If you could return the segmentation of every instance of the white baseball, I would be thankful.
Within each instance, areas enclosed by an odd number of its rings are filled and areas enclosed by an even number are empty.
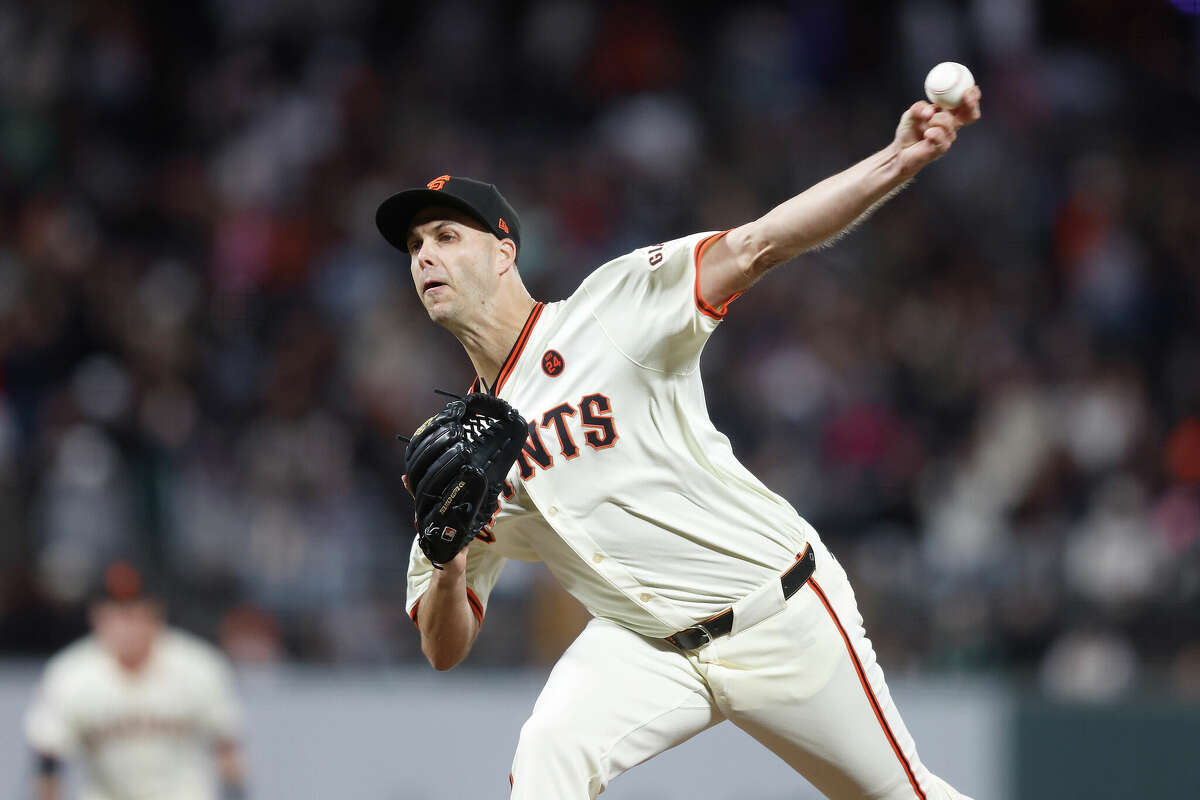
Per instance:
[[[956,62],[942,62],[933,67],[925,79],[925,91],[929,101],[942,108],[951,109],[959,105],[965,92],[976,83],[968,67]]]

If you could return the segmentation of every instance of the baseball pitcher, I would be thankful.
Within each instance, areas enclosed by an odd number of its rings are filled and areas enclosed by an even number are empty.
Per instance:
[[[708,417],[698,365],[702,348],[736,299],[773,268],[853,227],[951,146],[959,129],[980,117],[980,90],[974,86],[954,111],[916,102],[902,115],[892,144],[738,228],[697,234],[639,249],[600,266],[564,301],[544,303],[530,297],[517,269],[522,239],[518,215],[493,185],[449,174],[389,198],[378,208],[377,225],[387,241],[410,255],[413,283],[428,316],[459,338],[478,375],[467,397],[455,400],[415,432],[406,452],[406,484],[415,495],[417,528],[408,575],[408,608],[429,661],[441,671],[465,658],[482,624],[490,592],[506,559],[541,560],[594,617],[557,664],[521,732],[510,775],[511,797],[526,800],[595,798],[620,773],[728,719],[789,763],[824,794],[836,798],[962,798],[923,765],[888,690],[845,573],[810,525],[739,463]]]

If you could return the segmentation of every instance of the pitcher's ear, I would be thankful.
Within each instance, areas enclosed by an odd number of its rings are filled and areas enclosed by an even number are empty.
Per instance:
[[[515,242],[511,239],[506,238],[497,241],[503,256],[502,265],[500,271],[502,273],[508,271],[509,268],[516,268],[517,248]]]

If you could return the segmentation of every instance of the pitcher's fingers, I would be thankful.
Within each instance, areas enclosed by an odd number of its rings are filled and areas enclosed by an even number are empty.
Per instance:
[[[933,144],[938,153],[944,153],[950,146],[954,139],[954,133],[951,131],[939,126],[930,126],[925,132],[924,139]]]
[[[959,127],[967,125],[978,120],[981,115],[981,91],[978,86],[973,86],[965,92],[959,105],[952,111]]]
[[[943,128],[949,131],[954,131],[961,125],[952,112],[947,110],[940,110],[930,118],[929,123],[930,127],[938,127]]]

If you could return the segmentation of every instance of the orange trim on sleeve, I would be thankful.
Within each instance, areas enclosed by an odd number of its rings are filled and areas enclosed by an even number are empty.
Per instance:
[[[729,298],[717,308],[707,304],[700,293],[700,272],[703,255],[711,245],[727,234],[728,230],[711,235],[696,245],[694,258],[695,270],[694,291],[695,301],[699,310],[706,315],[717,320],[723,319],[727,312],[729,304],[738,298],[743,292],[738,292]]]
[[[466,590],[468,602],[479,623],[482,624],[484,613],[484,609],[482,604],[477,596],[472,589],[468,586]]]
[[[419,632],[418,610],[419,611],[420,598],[414,605],[410,613],[410,616],[414,624],[417,628]]]
[[[484,613],[484,609],[483,605],[473,590],[468,586],[466,589],[468,604],[480,624],[482,624]],[[417,629],[420,630],[418,614],[422,595],[415,603],[409,615]]]

